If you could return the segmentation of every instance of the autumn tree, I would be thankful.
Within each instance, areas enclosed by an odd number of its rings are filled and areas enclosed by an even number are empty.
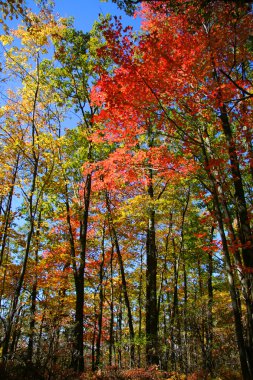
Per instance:
[[[14,47],[10,49],[5,46],[6,69],[18,83],[21,79],[24,87],[16,93],[9,91],[10,98],[2,109],[2,117],[4,121],[2,132],[6,143],[12,144],[13,152],[16,158],[16,165],[12,179],[12,190],[9,194],[5,213],[6,219],[3,224],[2,254],[1,259],[6,267],[12,262],[16,272],[12,297],[7,302],[8,313],[4,314],[5,322],[5,337],[3,341],[2,357],[5,362],[8,358],[11,338],[13,347],[15,339],[15,324],[18,325],[20,311],[22,307],[20,299],[24,289],[24,285],[28,279],[27,269],[33,260],[38,261],[39,243],[39,238],[44,195],[54,169],[54,160],[49,159],[49,152],[53,153],[52,145],[55,134],[55,130],[50,124],[53,119],[52,114],[43,112],[45,108],[49,111],[50,104],[45,100],[47,91],[45,84],[41,81],[40,70],[40,53],[45,51],[45,47],[48,43],[48,33],[54,33],[56,38],[60,36],[62,26],[56,22],[47,13],[43,13],[39,24],[37,24],[38,19],[30,14],[30,18],[34,23],[28,33],[25,28],[21,27],[10,36],[3,36],[2,41],[4,46],[12,42],[14,36],[23,42],[24,48],[19,50]],[[18,222],[22,226],[19,236],[19,241],[13,242],[11,233],[11,224],[18,220],[18,213],[21,218],[26,213],[26,220]],[[7,239],[12,246],[17,246],[14,250],[18,256],[12,255],[8,257],[6,243]],[[20,211],[13,212],[13,204],[21,197]],[[6,152],[11,148],[5,145]],[[29,350],[31,356],[32,340]],[[45,120],[49,123],[45,129]],[[36,294],[32,296],[35,303]],[[6,275],[11,276],[7,269]],[[27,63],[29,57],[33,58]],[[17,265],[13,264],[17,259]]]
[[[137,8],[139,6],[143,3],[152,3],[159,8],[161,4],[165,4],[170,9],[182,11],[193,5],[197,7],[198,10],[208,10],[209,6],[214,7],[220,0],[189,0],[185,1],[171,0],[118,0],[112,0],[112,2],[116,3],[120,9],[123,9],[127,14],[132,15]],[[252,3],[252,0],[234,0],[234,3],[239,5],[250,4]],[[221,0],[225,3],[229,3],[229,0]]]
[[[243,337],[242,317],[239,307],[235,283],[237,274],[231,265],[231,252],[226,234],[227,229],[234,235],[234,249],[236,238],[240,241],[236,257],[239,266],[243,261],[244,269],[243,279],[239,276],[242,286],[242,295],[247,306],[250,310],[251,256],[252,256],[249,206],[246,200],[247,190],[243,183],[244,165],[241,160],[239,131],[232,129],[239,127],[240,120],[245,120],[245,115],[241,107],[247,107],[245,102],[252,96],[247,89],[250,84],[249,74],[244,70],[244,83],[239,85],[242,61],[244,68],[245,60],[250,59],[250,52],[247,48],[248,34],[252,20],[247,8],[222,3],[210,11],[208,24],[201,20],[201,13],[193,26],[191,18],[195,9],[192,5],[184,15],[172,12],[168,18],[166,5],[161,2],[159,12],[154,4],[143,6],[144,18],[143,29],[147,33],[142,37],[138,48],[131,43],[131,36],[126,35],[119,23],[105,30],[107,41],[107,51],[113,58],[117,66],[113,73],[104,75],[98,85],[95,95],[96,99],[102,98],[106,105],[98,120],[107,122],[106,136],[110,133],[116,141],[121,141],[124,135],[124,143],[127,147],[126,154],[137,145],[138,137],[147,118],[155,115],[165,139],[159,142],[163,150],[166,145],[171,154],[174,150],[173,141],[181,140],[184,157],[189,153],[199,166],[200,174],[204,165],[204,178],[197,175],[204,187],[212,196],[216,221],[222,240],[231,296],[234,307],[234,314],[238,345],[244,377],[250,378],[251,317],[247,321],[247,335]],[[218,39],[216,34],[221,26],[227,28],[223,39]],[[234,197],[228,205],[224,198],[227,191],[232,191]],[[238,235],[232,225],[234,217],[238,223]],[[236,40],[236,56],[231,54],[235,49],[230,49]],[[221,176],[227,166],[230,176]],[[210,119],[217,125],[215,129],[210,126]],[[246,89],[246,98],[239,93]],[[189,55],[189,45],[195,47]],[[130,111],[124,118],[124,108]],[[131,131],[129,128],[129,113],[131,117]],[[204,53],[206,60],[202,62],[201,57]],[[232,222],[228,225],[227,214]],[[233,11],[236,18],[230,18]],[[137,130],[134,136],[133,124]],[[197,32],[193,33],[194,28],[198,28]],[[244,24],[247,19],[249,25]]]

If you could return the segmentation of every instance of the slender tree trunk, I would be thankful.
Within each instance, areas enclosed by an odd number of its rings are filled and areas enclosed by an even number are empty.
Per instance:
[[[112,245],[111,253],[110,266],[110,288],[111,292],[110,303],[110,317],[109,336],[109,350],[108,363],[110,367],[112,364],[112,357],[114,345],[114,293],[113,274],[113,262],[114,246]]]
[[[140,272],[139,282],[138,299],[139,316],[138,327],[138,336],[139,340],[138,351],[138,361],[137,363],[138,367],[141,367],[141,362],[142,338],[142,301],[143,281],[143,254],[141,249],[141,253]]]
[[[41,354],[40,356],[41,350],[41,345],[43,330],[45,318],[46,312],[46,307],[47,306],[45,306],[42,312],[42,316],[39,328],[38,340],[36,352],[36,358],[35,362],[37,367],[40,367],[41,365]],[[46,305],[46,302],[45,304]]]
[[[168,369],[168,363],[169,355],[168,348],[169,350],[168,337],[169,333],[167,321],[167,311],[166,296],[163,292],[162,297],[162,307],[163,317],[162,315],[163,321],[163,332],[162,330],[163,336],[163,354],[161,360],[161,368],[162,370],[167,371]]]
[[[37,72],[37,80],[35,93],[34,97],[32,115],[31,126],[32,130],[31,131],[32,145],[31,154],[32,158],[31,160],[33,163],[31,185],[27,197],[29,209],[29,230],[27,236],[24,257],[21,270],[11,305],[7,323],[6,338],[3,346],[2,355],[3,361],[5,367],[8,357],[9,346],[13,325],[13,323],[18,310],[18,305],[19,299],[22,289],[26,271],[28,259],[34,233],[35,222],[37,211],[39,199],[37,197],[34,201],[35,195],[35,191],[37,187],[36,183],[38,175],[39,159],[40,154],[39,151],[39,146],[36,141],[38,133],[36,126],[36,112],[37,102],[39,91],[40,82],[39,69],[39,57],[37,56],[36,64]]]
[[[15,329],[13,332],[12,336],[12,340],[10,346],[9,352],[11,357],[14,357],[15,353],[17,349],[18,343],[21,333],[23,320],[24,318],[24,313],[21,307],[20,307],[15,318]]]
[[[213,371],[213,359],[212,355],[213,347],[213,285],[212,281],[213,275],[213,263],[212,252],[208,252],[208,262],[207,267],[208,279],[207,283],[208,293],[207,316],[206,337],[206,367],[208,371],[211,375],[212,377]],[[211,227],[210,239],[210,243],[211,243],[213,239],[214,227]]]
[[[38,219],[38,224],[36,234],[36,238],[35,259],[35,275],[32,287],[31,300],[31,313],[30,328],[28,345],[27,354],[27,358],[28,362],[32,362],[33,355],[34,341],[35,319],[36,306],[37,292],[37,284],[38,280],[37,275],[38,257],[39,249],[40,229],[41,223],[41,211],[40,211]]]
[[[173,247],[173,260],[174,258],[173,267],[174,274],[173,289],[173,301],[171,314],[170,325],[171,348],[171,363],[174,370],[177,370],[177,366],[176,347],[175,343],[176,343],[176,323],[178,316],[178,283],[179,267],[180,257],[181,256],[177,255],[176,248],[175,240],[173,237],[172,241]]]
[[[240,310],[238,303],[238,299],[237,294],[231,262],[228,245],[223,222],[223,216],[221,210],[221,206],[218,191],[218,187],[219,187],[213,174],[210,170],[208,155],[204,141],[202,139],[202,149],[205,161],[205,165],[207,169],[207,173],[209,178],[212,185],[212,195],[214,204],[215,214],[216,219],[218,224],[219,231],[221,238],[224,255],[225,267],[228,279],[229,289],[230,294],[231,298],[234,317],[236,335],[240,361],[243,378],[243,380],[249,380],[252,378],[250,369],[247,358],[247,351],[244,339],[242,322]]]
[[[248,361],[251,374],[253,378],[253,313],[252,315],[253,307],[253,241],[249,218],[243,184],[236,148],[225,104],[220,109],[220,116],[222,123],[223,131],[226,138],[230,160],[231,170],[235,193],[235,202],[239,219],[238,227],[239,235],[242,246],[242,254],[244,266],[244,275],[247,279],[248,286],[247,287],[248,292],[247,297],[251,306],[250,315],[248,313],[250,320],[247,326],[248,327],[247,340],[247,349]]]
[[[225,217],[228,225],[229,233],[232,243],[234,247],[234,254],[233,256],[235,264],[237,270],[237,274],[241,285],[242,293],[246,306],[247,315],[246,322],[246,341],[247,349],[248,361],[250,365],[252,356],[253,344],[253,303],[251,299],[250,281],[248,281],[248,277],[244,270],[242,263],[241,257],[241,253],[237,247],[238,246],[238,242],[231,218],[228,206],[226,200],[222,195],[222,205]],[[240,302],[240,299],[238,295],[238,302]],[[253,371],[253,368],[250,370]]]
[[[84,372],[84,357],[83,334],[83,327],[84,317],[83,313],[84,301],[84,263],[81,263],[78,269],[77,273],[75,277],[75,290],[76,294],[75,311],[75,315],[74,338],[74,345],[73,360],[72,365],[76,372]]]
[[[146,361],[148,365],[155,364],[159,365],[158,342],[158,320],[157,297],[157,260],[156,245],[155,222],[155,212],[153,206],[150,206],[148,210],[148,223],[146,243],[146,252],[147,260],[146,267],[146,343]],[[150,182],[148,188],[148,192],[151,202],[153,201],[154,195],[152,180],[152,169],[149,170]]]
[[[22,288],[25,276],[30,249],[34,232],[34,228],[36,211],[36,206],[34,210],[33,196],[36,186],[36,182],[38,167],[38,158],[36,157],[34,164],[34,168],[31,189],[29,197],[28,196],[29,202],[29,211],[30,225],[27,237],[22,267],[14,294],[8,318],[6,334],[2,352],[3,361],[6,362],[8,357],[9,344],[11,336],[11,332],[13,327],[13,323],[18,309],[18,303]]]
[[[4,266],[4,271],[2,281],[2,286],[0,294],[0,310],[2,307],[2,299],[4,294],[6,281],[7,271],[7,266]],[[5,261],[6,259],[6,263],[8,263],[10,251],[9,242],[9,238],[6,243],[6,252],[7,250]],[[0,344],[2,347],[2,341],[0,341],[1,342]]]
[[[187,276],[185,258],[183,254],[183,265],[182,263],[183,269],[183,281],[184,295],[183,314],[184,334],[184,349],[185,365],[184,363],[185,370],[184,370],[187,377],[189,370],[189,357],[188,338],[188,291]]]
[[[3,232],[1,232],[0,237],[1,246],[0,259],[0,265],[1,267],[4,257],[4,253],[8,236],[8,230],[10,226],[11,221],[10,219],[12,202],[14,190],[14,187],[16,180],[18,169],[19,164],[20,154],[18,154],[13,172],[12,178],[11,185],[8,196],[7,201],[6,209],[4,213]]]
[[[249,220],[246,202],[242,180],[238,157],[236,150],[235,142],[233,138],[232,132],[228,117],[226,106],[224,104],[220,109],[220,116],[222,123],[223,131],[226,138],[230,160],[231,170],[233,181],[235,193],[235,201],[238,212],[239,218],[239,234],[242,245],[242,254],[245,267],[246,265],[246,269],[253,269],[253,246],[252,235]]]
[[[118,328],[116,332],[116,342],[118,346],[118,364],[119,368],[122,368],[123,364],[122,359],[122,337],[123,333],[122,328],[123,317],[122,306],[122,294],[120,291],[119,299],[118,304],[119,302],[119,307],[117,319]]]
[[[102,239],[102,244],[101,246],[102,256],[100,264],[99,277],[99,301],[98,322],[98,328],[96,344],[96,354],[95,369],[99,368],[101,357],[101,347],[102,327],[103,310],[104,296],[103,282],[104,276],[104,267],[105,249],[104,245],[105,235],[105,225],[103,226]]]
[[[92,371],[95,371],[97,369],[96,366],[96,352],[95,354],[96,349],[95,347],[96,343],[97,327],[97,316],[96,299],[96,291],[94,294],[94,309],[95,321],[93,329],[92,340],[92,350],[91,348],[92,356]]]
[[[76,295],[75,310],[74,344],[74,351],[73,355],[72,366],[75,370],[75,371],[80,373],[84,371],[84,356],[83,333],[84,315],[83,311],[84,305],[84,276],[86,257],[87,234],[89,210],[91,190],[91,176],[89,173],[86,178],[84,193],[84,208],[82,218],[80,222],[80,258],[79,267],[77,267],[76,263],[73,234],[71,226],[69,213],[70,211],[68,205],[68,212],[70,237],[71,249],[73,257],[75,288]]]
[[[247,360],[247,355],[244,338],[243,333],[243,329],[240,310],[237,297],[236,288],[234,280],[234,277],[231,265],[231,262],[228,249],[225,232],[224,232],[222,220],[220,216],[218,217],[219,227],[219,231],[221,235],[223,247],[223,250],[225,258],[225,262],[226,270],[228,278],[230,295],[231,297],[234,316],[236,334],[242,372],[244,380],[249,380],[252,378],[249,371]],[[216,212],[219,213],[219,209],[217,207]]]
[[[217,71],[211,43],[210,45],[211,61],[213,66],[215,78],[219,87],[218,96],[218,100],[221,105],[219,109],[222,128],[227,143],[227,147],[230,163],[230,167],[234,189],[235,205],[238,217],[238,229],[243,261],[245,268],[243,268],[245,277],[247,282],[247,292],[246,299],[249,299],[249,304],[253,305],[253,237],[250,224],[250,218],[248,213],[241,171],[235,141],[230,123],[226,105],[223,101],[221,82],[218,69]],[[252,314],[253,306],[250,306],[250,316],[248,312],[247,337],[247,350],[246,348],[249,375],[253,378],[253,316]],[[251,144],[248,144],[249,149],[249,153],[251,156]],[[244,64],[242,67],[242,71],[244,71]],[[246,73],[242,73],[243,77]]]
[[[122,282],[122,288],[124,297],[125,305],[127,310],[128,318],[128,322],[130,338],[130,351],[131,365],[134,366],[135,360],[134,332],[132,313],[129,299],[128,295],[126,278],[125,277],[125,272],[124,265],[121,253],[118,239],[115,227],[113,221],[112,217],[109,196],[107,191],[106,194],[106,204],[108,213],[109,223],[111,234],[112,240],[115,247],[119,264]]]
[[[82,298],[83,291],[82,280],[80,285],[79,279],[80,273],[78,270],[76,260],[76,251],[75,246],[74,235],[71,223],[70,205],[69,203],[68,188],[66,178],[65,179],[65,198],[66,214],[66,218],[68,229],[69,234],[70,254],[71,255],[74,278],[76,296],[75,317],[74,339],[73,346],[72,367],[77,371],[83,371],[84,367],[83,346],[83,330],[79,328],[78,321],[81,322],[81,326],[83,326],[82,319],[83,321],[83,309],[84,295]],[[81,297],[81,309],[78,305],[78,302]]]
[[[160,314],[161,303],[163,306],[163,339],[165,347],[165,353],[163,354],[163,358],[161,362],[162,368],[163,370],[167,371],[168,369],[169,351],[169,347],[168,340],[169,330],[167,320],[167,315],[169,314],[167,311],[167,304],[165,299],[161,302],[163,297],[162,288],[163,281],[165,281],[165,286],[167,283],[167,271],[169,248],[169,237],[171,236],[172,228],[172,224],[173,214],[171,211],[170,215],[169,224],[169,230],[166,236],[165,243],[165,250],[164,269],[162,274],[161,285],[158,300],[158,317]],[[168,291],[167,294],[166,299],[170,299],[168,297]]]

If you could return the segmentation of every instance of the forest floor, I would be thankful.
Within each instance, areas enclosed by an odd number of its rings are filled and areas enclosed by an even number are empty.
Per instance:
[[[203,371],[197,371],[188,375],[177,372],[169,372],[161,371],[155,366],[148,368],[143,368],[121,369],[115,366],[110,366],[95,372],[87,371],[79,375],[75,373],[70,369],[52,368],[49,370],[43,370],[33,367],[14,368],[16,367],[9,368],[6,374],[0,373],[0,380],[241,380],[242,378],[239,371],[235,371],[228,369],[224,369],[214,376],[207,374]]]
[[[188,375],[172,371],[173,372],[169,372],[161,371],[154,367],[148,369],[140,368],[136,368],[125,370],[109,369],[102,371],[97,371],[94,375],[85,374],[81,375],[80,380],[242,380],[240,372],[228,370],[223,370],[219,375],[213,376],[207,374],[203,371],[197,371]]]

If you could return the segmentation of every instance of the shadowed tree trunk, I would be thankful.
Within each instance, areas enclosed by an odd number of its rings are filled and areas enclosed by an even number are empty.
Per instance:
[[[19,300],[23,286],[31,247],[34,234],[35,223],[37,215],[39,199],[35,195],[37,185],[36,180],[37,182],[40,155],[39,150],[39,146],[36,141],[38,133],[36,126],[35,116],[40,83],[39,66],[39,59],[37,55],[36,63],[37,67],[36,87],[34,96],[33,105],[31,124],[31,157],[30,161],[32,162],[31,175],[31,182],[28,194],[26,194],[29,210],[28,212],[29,228],[26,239],[23,260],[19,277],[15,289],[6,325],[6,333],[2,351],[2,356],[5,368],[8,359],[10,339],[14,325],[15,318],[19,312],[18,307]]]
[[[153,177],[153,169],[149,163],[148,174],[149,180],[148,189],[148,193],[150,201],[147,212],[148,214],[148,222],[146,240],[146,361],[148,365],[155,364],[159,365],[158,342],[158,316],[157,293],[157,260],[156,243],[155,220],[155,211],[152,203],[154,198]],[[150,122],[147,126],[147,133],[148,147],[152,148],[154,144],[154,133]]]
[[[101,347],[102,327],[103,310],[104,296],[103,282],[104,276],[104,261],[105,249],[104,245],[105,235],[105,224],[103,227],[102,238],[102,242],[101,246],[102,256],[100,264],[99,277],[99,301],[98,322],[98,329],[96,343],[96,354],[95,369],[99,369],[98,368],[100,364],[101,352]]]
[[[121,253],[118,239],[116,229],[115,229],[112,217],[111,210],[109,195],[107,191],[106,192],[106,205],[108,213],[109,225],[113,244],[115,247],[119,264],[121,277],[122,281],[122,287],[124,298],[125,304],[127,311],[128,319],[128,323],[130,338],[130,353],[131,365],[134,366],[135,360],[134,334],[133,321],[131,308],[129,299],[128,295],[127,286],[125,275],[125,272],[124,265]]]
[[[36,234],[35,233],[36,239],[35,260],[35,271],[34,278],[32,286],[31,301],[31,312],[30,329],[28,345],[27,354],[27,358],[28,362],[32,362],[34,346],[34,341],[35,319],[36,308],[37,292],[37,286],[38,280],[36,271],[37,271],[38,260],[39,246],[40,229],[41,225],[41,211],[40,211],[38,219],[38,224]]]
[[[226,236],[221,208],[221,204],[219,194],[219,185],[216,180],[214,175],[211,170],[210,167],[208,152],[210,152],[210,144],[207,145],[204,143],[203,136],[200,134],[202,141],[202,150],[205,162],[207,172],[210,182],[212,186],[212,195],[215,213],[215,217],[217,221],[218,225],[218,229],[221,237],[222,245],[224,256],[225,267],[227,275],[230,295],[231,296],[232,306],[234,317],[235,329],[240,361],[242,374],[244,380],[248,380],[252,379],[250,365],[248,361],[248,356],[244,338],[242,320],[241,312],[239,307],[234,275],[232,267],[231,262],[227,240]]]

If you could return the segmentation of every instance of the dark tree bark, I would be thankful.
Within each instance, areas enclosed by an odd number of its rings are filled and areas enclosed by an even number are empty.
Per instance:
[[[213,354],[212,356],[213,348],[213,261],[212,252],[208,252],[208,263],[207,268],[208,279],[207,283],[208,293],[207,318],[206,335],[206,367],[208,371],[212,376],[213,372]],[[212,225],[211,229],[210,238],[210,244],[213,240],[214,228]]]
[[[29,210],[28,214],[29,216],[29,229],[27,235],[22,266],[13,297],[7,321],[6,335],[5,338],[2,351],[2,355],[4,366],[5,368],[8,358],[10,341],[15,318],[18,312],[18,306],[19,300],[23,286],[29,256],[33,237],[38,208],[39,199],[35,197],[35,192],[37,187],[36,183],[38,175],[39,159],[40,158],[39,147],[36,143],[37,131],[35,119],[35,115],[36,111],[40,82],[39,69],[39,61],[37,56],[37,80],[35,93],[34,98],[31,125],[31,132],[32,146],[31,150],[32,174],[30,187],[29,192],[27,195],[27,198]]]
[[[212,195],[216,219],[218,224],[218,227],[221,238],[224,256],[225,267],[227,275],[230,295],[232,303],[232,307],[234,316],[235,329],[239,354],[240,361],[242,374],[244,380],[250,380],[252,377],[250,365],[248,361],[248,356],[244,338],[242,320],[241,312],[239,307],[237,294],[235,282],[233,269],[232,268],[228,245],[225,231],[221,204],[219,194],[219,185],[216,180],[215,177],[210,168],[208,151],[210,150],[210,144],[206,145],[204,141],[201,132],[200,136],[202,140],[202,150],[205,163],[206,170],[212,187]]]
[[[37,294],[37,285],[38,281],[37,277],[37,273],[35,273],[33,282],[32,286],[31,299],[31,311],[30,328],[28,345],[27,352],[27,361],[31,363],[33,358],[34,342],[35,319],[36,308]],[[35,260],[35,267],[37,271],[38,260],[39,246],[40,233],[41,221],[41,211],[40,211],[38,219],[38,224],[36,234],[35,233],[36,239]]]
[[[153,364],[159,364],[158,345],[158,319],[157,296],[157,258],[155,238],[155,212],[152,206],[148,209],[148,223],[146,243],[146,254],[147,258],[146,271],[146,338],[147,342],[146,347],[146,359],[148,365]],[[152,171],[150,171],[150,179],[151,181],[148,188],[148,193],[152,201],[154,195],[153,191],[152,178]]]
[[[112,245],[111,253],[110,266],[110,287],[111,291],[110,302],[110,317],[109,336],[109,350],[108,363],[110,367],[112,364],[112,360],[114,345],[114,294],[113,275],[113,262],[114,246]],[[121,363],[121,358],[120,360],[120,365]]]
[[[124,265],[121,253],[117,234],[113,221],[112,217],[110,201],[108,192],[106,190],[106,205],[108,213],[109,225],[113,244],[116,250],[120,271],[122,282],[122,289],[124,297],[125,305],[127,310],[130,339],[130,351],[131,365],[134,366],[135,360],[134,332],[132,313],[128,294],[127,287],[127,283],[126,281]]]
[[[233,138],[232,132],[228,117],[226,106],[224,104],[220,109],[220,116],[222,123],[223,131],[227,141],[228,151],[230,160],[230,164],[233,181],[234,188],[235,192],[235,201],[236,207],[238,211],[239,221],[239,234],[242,245],[242,254],[244,263],[246,270],[253,270],[253,245],[252,236],[248,214],[245,196],[239,162],[236,150],[235,142]]]
[[[91,187],[91,174],[86,177],[84,196],[84,200],[82,220],[80,222],[80,263],[77,267],[76,258],[77,260],[74,236],[71,223],[70,208],[68,190],[67,184],[65,187],[65,195],[66,217],[69,235],[70,253],[72,260],[72,264],[74,275],[76,297],[75,304],[75,316],[74,337],[73,348],[72,367],[78,372],[84,372],[84,357],[83,334],[83,330],[84,316],[83,312],[84,304],[84,277],[86,254],[87,234]]]
[[[3,227],[1,227],[0,241],[1,245],[0,260],[0,265],[1,267],[4,257],[4,253],[8,236],[8,230],[10,226],[11,222],[10,216],[11,214],[11,209],[14,190],[14,187],[16,180],[18,169],[20,157],[20,154],[18,154],[17,157],[13,172],[11,184],[7,200],[6,209],[4,210],[4,214]],[[1,202],[0,214],[1,216],[1,212],[3,209],[3,202]]]
[[[138,327],[138,336],[139,340],[138,351],[138,359],[137,363],[138,367],[141,367],[141,351],[142,345],[141,347],[142,333],[142,302],[143,282],[143,253],[141,249],[140,273],[139,280],[138,299],[139,314]]]
[[[152,203],[154,199],[153,176],[153,169],[148,162],[148,176],[149,182],[147,191],[151,203],[148,207],[147,214],[148,218],[148,222],[146,240],[146,361],[148,365],[154,364],[159,365],[158,340],[158,318],[157,291],[157,261],[156,242],[155,219],[155,211]],[[152,148],[154,144],[154,133],[151,121],[147,125],[147,139],[148,147]]]
[[[77,268],[74,276],[75,280],[76,297],[75,312],[75,320],[74,337],[75,335],[74,347],[73,368],[78,372],[84,372],[84,356],[83,335],[84,313],[83,314],[84,302],[84,276],[86,260],[87,231],[88,227],[88,221],[90,200],[91,188],[91,176],[89,173],[86,178],[84,196],[84,208],[82,218],[80,222],[80,244],[81,248],[80,253],[80,260],[79,267]]]
[[[104,267],[105,249],[104,245],[105,235],[105,224],[103,227],[102,238],[102,242],[101,246],[102,256],[100,264],[99,275],[99,300],[98,321],[98,329],[96,343],[96,354],[95,369],[98,369],[100,364],[101,358],[101,347],[102,327],[103,310],[104,296],[103,282],[104,276]]]

